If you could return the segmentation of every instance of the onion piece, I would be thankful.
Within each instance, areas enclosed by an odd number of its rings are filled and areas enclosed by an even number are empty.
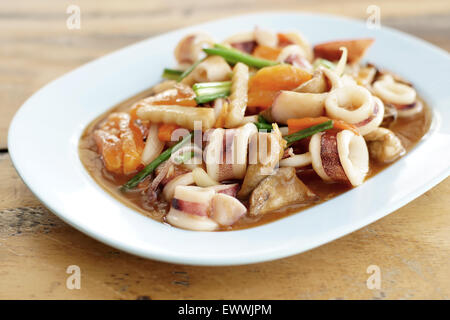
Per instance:
[[[294,155],[287,158],[283,159],[279,162],[280,167],[303,167],[311,164],[312,162],[311,153],[309,152],[305,152],[307,153]]]
[[[157,158],[162,151],[164,147],[165,143],[159,140],[158,135],[158,125],[156,124],[151,124],[149,128],[149,129],[145,146],[142,153],[142,157],[141,159],[143,164],[146,165],[153,161],[153,160]]]
[[[334,71],[338,75],[336,76],[341,76],[343,73],[344,72],[347,61],[347,58],[348,52],[346,47],[340,47],[339,50],[342,51],[342,54],[338,63]]]
[[[196,168],[192,171],[193,179],[196,185],[202,187],[207,187],[214,186],[219,184],[220,183],[211,178],[203,168],[197,167],[199,168]]]

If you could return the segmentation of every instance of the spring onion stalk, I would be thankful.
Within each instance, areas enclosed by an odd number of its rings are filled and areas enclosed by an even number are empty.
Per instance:
[[[320,66],[323,66],[329,69],[334,70],[336,67],[336,65],[330,61],[325,59],[319,58],[315,60],[313,64],[313,68],[316,69]]]
[[[209,55],[217,55],[223,57],[228,62],[232,64],[236,64],[237,62],[241,62],[251,67],[261,68],[275,65],[279,64],[279,62],[258,58],[235,49],[230,48],[219,44],[215,44],[213,48],[204,48],[203,51]]]
[[[162,78],[164,78],[170,80],[177,80],[182,75],[183,71],[179,70],[172,69],[166,68],[163,71]]]
[[[269,123],[260,113],[258,116],[258,122],[261,123],[269,124]]]
[[[121,191],[126,191],[134,188],[148,176],[162,163],[170,158],[173,152],[175,152],[181,148],[186,143],[191,140],[193,136],[193,131],[187,135],[179,142],[173,146],[167,149],[159,155],[156,159],[151,162],[132,178],[128,182],[121,186]]]
[[[288,143],[289,144],[294,142],[311,136],[319,132],[333,128],[333,122],[332,120],[328,120],[328,121],[299,131],[288,135],[283,137]]]
[[[195,153],[194,151],[190,151],[192,152],[187,152],[182,154],[177,157],[176,157],[172,160],[177,164],[182,164],[194,157]]]
[[[231,85],[231,81],[225,81],[223,82],[197,83],[193,85],[193,89],[196,95],[195,101],[199,104],[206,103],[214,100],[218,98],[222,98],[227,97],[230,93]]]
[[[222,90],[215,93],[199,96],[196,97],[195,100],[198,104],[202,104],[210,102],[215,100],[219,98],[224,98],[229,96],[230,93],[231,92]]]
[[[187,69],[178,77],[177,81],[180,82],[190,74],[204,59],[202,59],[197,61],[193,64]]]
[[[272,125],[268,123],[256,122],[254,123],[255,125],[258,129],[258,130],[262,130],[271,131],[272,129]]]

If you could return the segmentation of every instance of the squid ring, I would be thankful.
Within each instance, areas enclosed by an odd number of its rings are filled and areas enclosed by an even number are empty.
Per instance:
[[[394,105],[397,111],[398,116],[403,118],[404,117],[409,117],[414,115],[420,112],[423,108],[423,104],[421,101],[417,100],[416,101],[408,105]]]
[[[365,177],[369,170],[369,157],[367,145],[363,137],[355,134],[349,130],[343,130],[337,134],[337,144],[340,162],[349,181],[353,186],[357,186],[363,183]]]
[[[336,182],[350,184],[353,186],[357,186],[361,184],[368,172],[369,166],[369,158],[367,146],[363,137],[354,133],[349,130],[344,130],[337,133],[330,131],[315,134],[311,139],[309,149],[311,156],[313,169],[325,182]]]
[[[325,102],[326,113],[332,118],[344,120],[349,123],[356,123],[365,120],[372,114],[373,108],[373,98],[370,92],[362,86],[345,86],[330,92]]]
[[[416,92],[413,88],[409,86],[395,81],[391,77],[387,77],[383,79],[376,81],[373,85],[373,89],[376,95],[386,102],[401,105],[408,105],[413,103],[416,99]]]
[[[373,97],[374,102],[373,105],[373,110],[372,115],[368,118],[358,123],[353,124],[358,128],[358,129],[361,135],[365,135],[371,132],[377,128],[379,127],[383,120],[384,116],[384,105],[382,101],[377,97]]]

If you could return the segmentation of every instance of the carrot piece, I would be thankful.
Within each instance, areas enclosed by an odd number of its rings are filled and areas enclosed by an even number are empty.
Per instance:
[[[322,116],[323,117],[314,117],[298,118],[288,119],[287,122],[289,130],[289,134],[308,128],[312,126],[320,124],[330,120],[333,120],[333,127],[340,130],[349,130],[353,132],[359,136],[359,131],[355,126],[348,123],[342,120],[330,119],[330,118]]]
[[[274,48],[262,45],[258,45],[255,49],[253,53],[254,56],[260,58],[266,59],[269,60],[273,60],[275,61],[278,57],[282,49]]]
[[[293,43],[286,35],[282,33],[278,33],[277,35],[278,39],[278,46],[280,47],[284,47]]]
[[[171,141],[172,134],[176,129],[180,128],[178,125],[174,124],[160,124],[159,128],[158,129],[158,138],[160,141],[169,142]]]
[[[360,135],[359,131],[358,131],[357,127],[342,120],[337,120],[333,119],[333,124],[334,128],[342,130],[349,130],[355,133],[356,135]]]
[[[262,107],[262,109],[265,109],[271,106],[274,100],[278,93],[278,91],[264,90],[253,90],[248,93],[248,102],[247,106],[250,107]]]
[[[329,120],[331,120],[327,117],[307,117],[303,118],[298,118],[288,119],[287,122],[289,130],[289,134],[302,130],[315,125],[323,123]]]
[[[255,106],[267,108],[271,106],[274,99],[278,91],[283,90],[291,90],[297,87],[303,83],[311,79],[312,75],[308,72],[300,68],[285,64],[273,66],[260,69],[249,81],[248,100],[248,106],[252,107]]]

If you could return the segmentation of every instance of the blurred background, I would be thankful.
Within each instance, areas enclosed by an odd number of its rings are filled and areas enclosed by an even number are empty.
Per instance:
[[[340,15],[367,20],[369,6],[379,6],[382,26],[390,26],[424,39],[446,50],[450,50],[450,0],[385,0],[379,1],[341,0],[140,0],[0,0],[0,298],[33,299],[37,298],[84,299],[372,299],[449,299],[450,285],[448,257],[450,246],[448,234],[450,201],[450,183],[448,179],[398,211],[358,231],[311,251],[281,260],[248,266],[207,268],[175,265],[137,258],[97,242],[69,226],[45,209],[21,181],[11,164],[7,150],[7,131],[11,118],[24,101],[45,84],[71,70],[105,54],[141,40],[182,27],[238,14],[266,11],[306,11]],[[83,278],[82,290],[66,290],[66,267],[74,263],[81,266]],[[368,290],[366,267],[372,264],[381,264],[383,274],[382,290]],[[69,17],[77,16],[79,10],[79,25]],[[416,61],[432,65],[432,61]]]

